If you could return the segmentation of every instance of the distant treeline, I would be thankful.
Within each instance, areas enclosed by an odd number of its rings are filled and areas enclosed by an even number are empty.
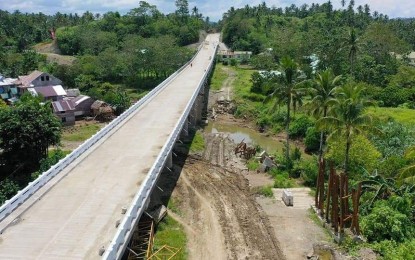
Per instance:
[[[257,6],[247,6],[239,9],[231,8],[224,14],[220,25],[222,29],[223,41],[231,48],[235,50],[251,50],[255,54],[259,54],[251,60],[252,65],[259,69],[273,69],[282,57],[288,56],[300,63],[302,69],[310,76],[312,69],[310,65],[310,56],[315,55],[319,61],[316,70],[332,69],[335,75],[353,76],[356,81],[368,84],[366,87],[373,98],[380,101],[380,105],[395,106],[405,103],[411,103],[411,108],[415,101],[414,67],[407,65],[406,55],[415,49],[415,21],[411,19],[391,19],[387,16],[371,10],[369,5],[355,6],[355,1],[342,1],[343,7],[337,10],[333,8],[331,1],[321,4],[315,4],[298,6],[294,5],[285,8],[269,7],[264,3]]]
[[[150,89],[176,70],[190,58],[193,52],[189,49],[182,46],[198,42],[200,31],[209,29],[210,23],[208,17],[204,18],[197,7],[189,9],[188,0],[177,0],[176,4],[177,10],[170,14],[163,14],[155,6],[143,1],[139,1],[139,6],[122,15],[117,12],[108,12],[102,15],[86,12],[81,16],[74,14],[64,14],[58,13],[52,16],[41,14],[23,14],[18,12],[12,13],[1,11],[0,16],[0,32],[5,32],[0,34],[0,73],[14,77],[40,67],[61,78],[67,87],[77,87],[94,95],[98,98],[99,89],[103,83],[122,84],[130,88],[143,89]],[[44,57],[27,50],[31,45],[50,39],[49,29],[56,29],[56,43],[62,54],[76,56],[77,60],[71,65],[46,64]]]

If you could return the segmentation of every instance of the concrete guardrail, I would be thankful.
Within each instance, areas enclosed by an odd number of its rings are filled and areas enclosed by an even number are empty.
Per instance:
[[[141,187],[135,196],[131,205],[122,221],[118,227],[118,230],[109,246],[105,251],[102,258],[108,260],[119,259],[121,258],[132,235],[135,227],[145,209],[148,205],[150,195],[165,164],[167,158],[171,152],[176,141],[181,132],[184,125],[186,122],[193,105],[211,70],[215,59],[211,59],[208,69],[205,72],[202,78],[199,82],[196,90],[193,94],[179,120],[162,149],[154,164],[149,171]],[[217,44],[215,47],[215,53],[217,52]],[[203,43],[199,49],[202,47]],[[189,63],[195,58],[194,58]]]
[[[99,141],[108,138],[112,130],[120,126],[127,121],[126,119],[135,112],[143,105],[155,96],[187,66],[195,57],[199,52],[202,47],[202,45],[198,48],[197,52],[193,58],[146,95],[119,116],[87,140],[77,148],[53,166],[47,171],[41,174],[37,179],[30,183],[13,197],[5,202],[0,208],[0,222],[4,219],[42,187],[49,182],[49,181],[60,173],[75,160],[91,148],[95,144]]]

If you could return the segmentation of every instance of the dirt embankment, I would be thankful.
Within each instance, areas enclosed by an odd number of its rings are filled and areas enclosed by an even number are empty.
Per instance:
[[[247,179],[231,165],[235,162],[228,157],[229,150],[226,144],[227,140],[222,137],[213,136],[209,147],[204,154],[204,158],[209,158],[209,161],[196,157],[189,157],[184,165],[178,182],[174,191],[173,196],[179,204],[180,216],[176,214],[171,215],[184,225],[187,234],[189,259],[285,259],[268,219],[260,207],[250,189]],[[227,163],[231,167],[226,167]]]
[[[37,51],[39,53],[45,55],[48,62],[52,63],[56,63],[60,65],[72,65],[76,58],[72,56],[65,55],[61,55],[61,52],[57,44],[56,40],[53,41],[48,43],[40,43],[34,46],[33,49]]]

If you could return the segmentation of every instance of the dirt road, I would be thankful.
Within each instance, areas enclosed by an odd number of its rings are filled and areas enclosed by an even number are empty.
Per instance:
[[[216,166],[200,158],[191,157],[187,159],[176,187],[172,196],[178,199],[181,216],[173,215],[178,221],[184,224],[187,236],[189,259],[285,259],[267,217],[258,204],[250,190],[248,181],[241,174],[228,169],[220,165],[229,160],[221,160],[220,150],[226,150],[226,141],[221,142],[212,142],[210,157],[218,164]]]

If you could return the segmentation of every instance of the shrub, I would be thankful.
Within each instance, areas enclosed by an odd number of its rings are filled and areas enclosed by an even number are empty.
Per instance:
[[[404,103],[408,101],[412,95],[413,91],[401,87],[393,86],[389,86],[383,89],[382,89],[377,98],[382,102],[384,106],[395,107]]]
[[[247,163],[247,168],[250,170],[257,170],[259,167],[259,162],[253,158],[253,159],[248,160]]]
[[[291,160],[295,161],[299,161],[301,158],[301,154],[302,156],[300,149],[297,147],[295,147],[291,154]]]
[[[404,155],[404,151],[409,147],[415,144],[414,132],[413,128],[410,128],[401,124],[400,122],[390,121],[385,124],[380,125],[380,129],[383,134],[381,135],[371,135],[370,139],[374,144],[378,150],[382,153],[383,157],[387,157],[394,156],[402,157]]]
[[[318,173],[318,166],[315,158],[312,158],[314,159],[300,161],[300,163],[295,168],[296,170],[300,172],[300,176],[303,178],[304,182],[305,185],[311,187],[315,187]]]
[[[361,225],[364,235],[371,241],[393,240],[399,242],[401,242],[408,238],[410,238],[413,236],[414,226],[411,222],[407,215],[403,213],[389,205],[387,201],[377,201],[371,213],[366,216],[362,218]]]
[[[295,182],[291,179],[290,180],[288,172],[283,172],[277,171],[275,175],[274,173],[274,183],[273,187],[276,188],[290,188],[295,186]]]
[[[314,127],[309,127],[306,132],[305,139],[304,138],[305,147],[305,151],[308,152],[315,152],[319,150],[320,144],[320,132]]]
[[[272,186],[270,185],[266,185],[268,186],[264,186],[259,189],[258,193],[266,197],[273,197],[273,195]]]
[[[300,117],[294,120],[291,124],[289,129],[289,133],[290,138],[296,138],[305,137],[307,130],[309,127],[313,126],[313,122],[312,121],[309,117],[305,116],[300,116]]]
[[[390,156],[382,161],[379,165],[378,167],[379,172],[386,177],[394,177],[398,174],[399,170],[405,167],[407,163],[407,161],[405,158],[397,156]]]
[[[376,167],[377,167],[378,161],[381,157],[381,154],[367,138],[361,135],[358,135],[352,138],[352,144],[350,150],[350,165],[351,173],[361,171],[362,168],[366,169],[369,172],[373,172]],[[329,160],[333,160],[338,166],[344,163],[345,155],[345,148],[346,146],[344,138],[342,138],[337,140],[333,140],[329,145],[329,149],[325,156],[325,158]]]
[[[396,243],[395,241],[387,240],[382,241],[378,243],[373,244],[373,246],[372,246],[374,250],[382,255],[384,260],[391,260],[400,259],[415,260],[415,239],[410,240],[406,241],[403,243]]]
[[[2,205],[5,201],[9,199],[13,196],[19,191],[19,187],[16,181],[7,178],[0,182],[0,205]]]

